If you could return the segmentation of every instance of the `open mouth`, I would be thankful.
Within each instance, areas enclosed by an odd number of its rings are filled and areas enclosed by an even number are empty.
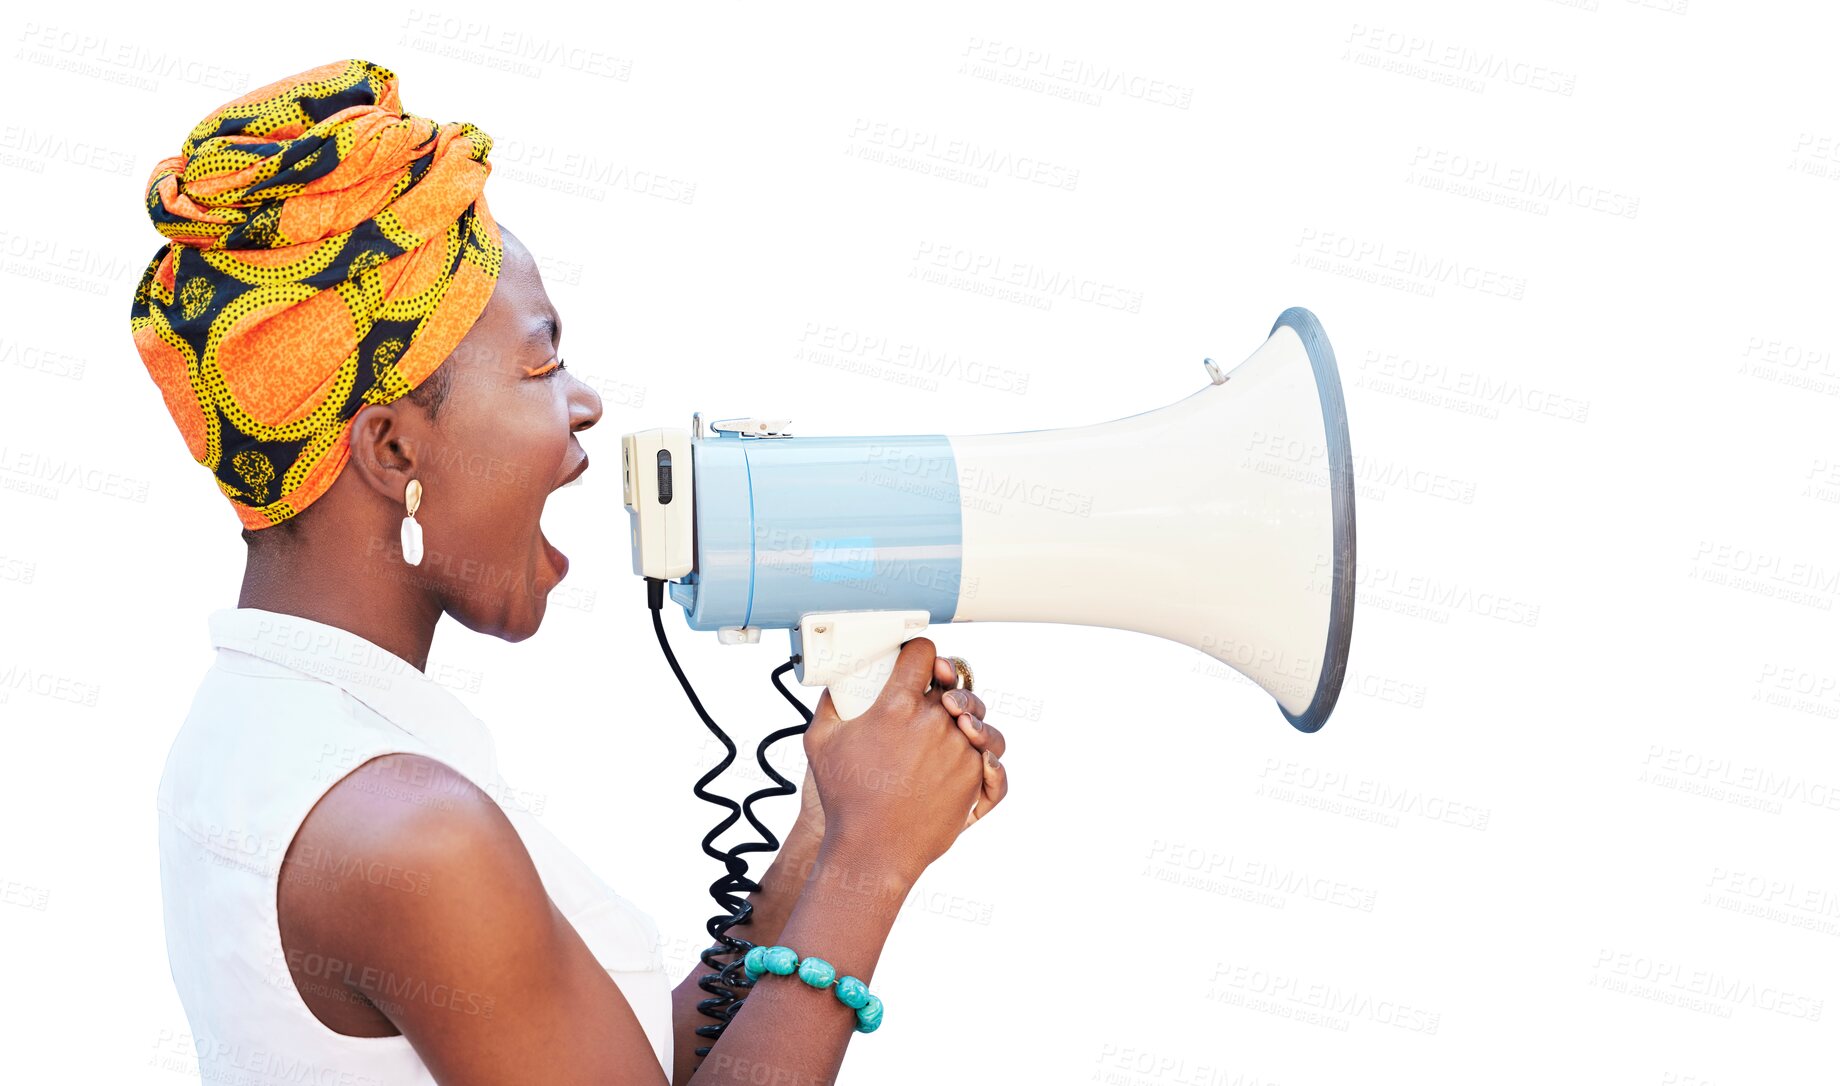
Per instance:
[[[588,457],[584,454],[577,466],[561,479],[552,490],[553,491],[569,485],[576,481],[588,468],[590,461]]]
[[[539,526],[539,541],[558,582],[565,577],[569,568],[569,558],[550,541]],[[553,492],[576,482],[589,467],[589,458],[583,454],[578,464],[561,479],[552,490]]]

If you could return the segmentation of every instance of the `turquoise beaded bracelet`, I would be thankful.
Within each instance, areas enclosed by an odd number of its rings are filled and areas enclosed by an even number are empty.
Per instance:
[[[820,989],[830,988],[839,1002],[854,1010],[857,1021],[856,1031],[869,1034],[879,1028],[883,1017],[883,1005],[880,998],[870,993],[866,984],[853,976],[838,976],[834,967],[822,958],[808,957],[801,960],[792,948],[784,946],[755,946],[744,957],[744,969],[750,984],[766,973],[784,976],[796,974],[807,985]]]

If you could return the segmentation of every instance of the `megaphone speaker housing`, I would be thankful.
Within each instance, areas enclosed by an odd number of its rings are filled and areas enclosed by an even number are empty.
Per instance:
[[[1355,539],[1352,459],[1342,390],[1332,348],[1316,317],[1303,307],[1282,312],[1261,348],[1200,391],[1159,409],[1091,426],[950,438],[960,490],[963,585],[953,620],[1046,621],[1135,630],[1193,646],[1238,671],[1271,694],[1292,726],[1307,732],[1318,730],[1334,709],[1343,681],[1352,631]]]
[[[1280,314],[1263,345],[1228,373],[1209,364],[1210,384],[1170,406],[1095,425],[996,434],[790,437],[783,425],[745,419],[713,436],[653,430],[628,437],[628,507],[634,511],[635,569],[656,578],[683,576],[669,587],[692,627],[742,639],[760,629],[790,629],[803,683],[859,673],[866,691],[849,697],[854,711],[871,702],[901,640],[932,623],[978,621],[1052,622],[1133,630],[1194,646],[1270,692],[1290,723],[1306,733],[1321,728],[1336,704],[1347,666],[1355,595],[1354,476],[1343,393],[1330,343],[1313,313],[1293,307]],[[694,488],[664,485],[693,459]]]

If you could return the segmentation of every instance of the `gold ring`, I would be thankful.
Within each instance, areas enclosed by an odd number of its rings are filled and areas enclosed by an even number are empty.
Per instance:
[[[959,688],[969,691],[973,690],[973,672],[969,665],[963,658],[956,656],[943,657],[952,664],[959,677]]]

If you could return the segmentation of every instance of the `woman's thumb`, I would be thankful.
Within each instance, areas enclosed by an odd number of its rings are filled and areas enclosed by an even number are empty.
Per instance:
[[[824,687],[813,711],[813,717],[806,733],[808,742],[813,735],[827,735],[841,720],[833,705],[829,688]]]

